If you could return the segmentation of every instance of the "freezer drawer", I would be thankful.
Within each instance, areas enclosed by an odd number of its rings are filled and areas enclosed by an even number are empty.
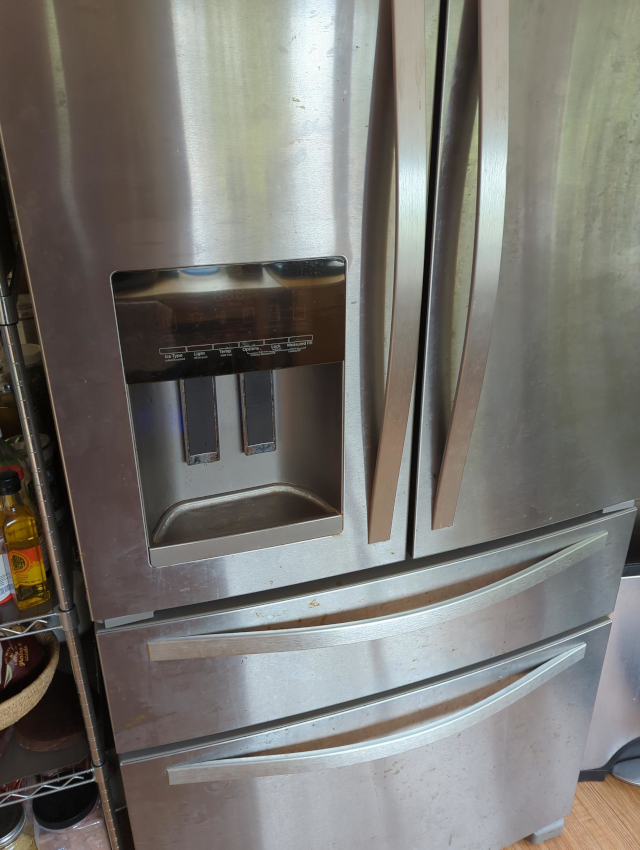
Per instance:
[[[140,753],[123,758],[122,772],[137,850],[162,850],[182,846],[195,850],[255,850],[325,850],[330,847],[353,850],[419,850],[497,850],[564,817],[571,808],[610,625],[608,620],[538,648],[399,693],[380,695],[371,701],[263,731],[152,754]],[[285,688],[294,676],[280,683]]]
[[[629,510],[456,560],[432,565],[418,562],[417,568],[402,572],[396,568],[366,573],[368,579],[286,597],[259,598],[238,607],[160,618],[147,624],[99,631],[98,639],[118,751],[125,752],[268,722],[418,682],[550,638],[606,615],[613,609],[635,510]]]

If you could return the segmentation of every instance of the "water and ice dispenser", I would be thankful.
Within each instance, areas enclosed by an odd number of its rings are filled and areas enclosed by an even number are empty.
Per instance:
[[[343,433],[346,261],[334,257],[309,260],[114,273],[112,281],[124,372],[127,381],[151,566],[161,567],[332,535],[342,532],[343,494]]]

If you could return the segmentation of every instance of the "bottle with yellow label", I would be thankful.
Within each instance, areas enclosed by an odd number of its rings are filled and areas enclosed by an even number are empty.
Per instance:
[[[18,473],[11,469],[2,469],[0,473],[0,508],[2,512],[2,531],[6,547],[13,580],[17,607],[22,610],[32,607],[48,600],[50,596],[46,581],[46,574],[39,539],[38,526],[32,509],[22,503],[20,495],[21,483]]]

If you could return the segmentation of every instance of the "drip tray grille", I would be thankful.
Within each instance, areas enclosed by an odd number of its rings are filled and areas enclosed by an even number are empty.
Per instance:
[[[262,487],[177,503],[167,510],[160,519],[152,535],[150,558],[152,566],[161,567],[302,541],[341,533],[343,525],[342,515],[326,501],[307,490],[289,484],[275,484]]]

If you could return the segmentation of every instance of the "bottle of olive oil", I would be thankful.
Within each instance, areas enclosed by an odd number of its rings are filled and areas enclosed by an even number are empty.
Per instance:
[[[19,610],[24,610],[48,600],[50,596],[46,581],[46,574],[39,539],[38,526],[32,509],[22,503],[20,495],[21,483],[18,473],[13,469],[0,469],[0,509],[2,513],[2,532],[6,547],[15,590],[16,603]]]

